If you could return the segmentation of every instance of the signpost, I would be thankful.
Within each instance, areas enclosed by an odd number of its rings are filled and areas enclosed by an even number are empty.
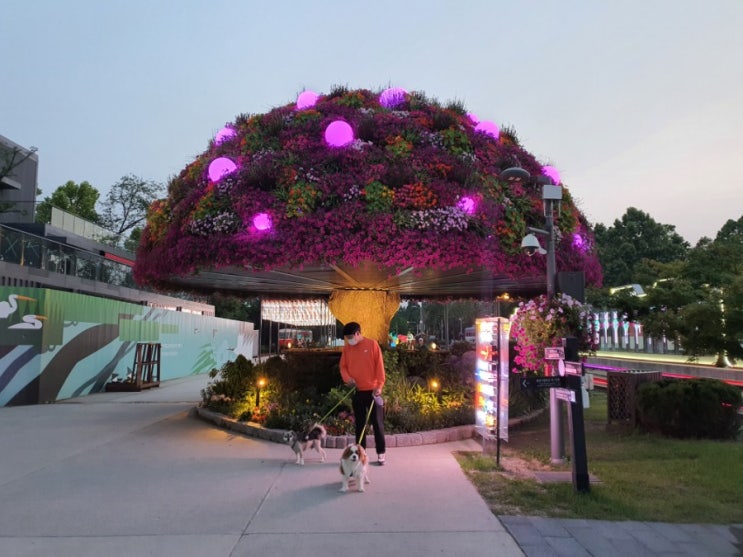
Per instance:
[[[557,376],[538,376],[534,377],[522,377],[521,382],[521,390],[527,390],[544,389],[562,387],[564,386],[564,378]]]
[[[580,364],[569,363],[567,368],[568,372],[565,377],[553,376],[521,377],[521,390],[554,389],[555,398],[571,403],[568,408],[570,421],[570,433],[572,444],[572,473],[573,485],[576,492],[588,493],[590,489],[590,484],[587,463],[587,457],[583,409],[582,384],[582,375],[575,372],[580,368]]]
[[[555,394],[557,399],[572,403],[576,402],[576,396],[575,392],[569,389],[565,388],[555,388]]]

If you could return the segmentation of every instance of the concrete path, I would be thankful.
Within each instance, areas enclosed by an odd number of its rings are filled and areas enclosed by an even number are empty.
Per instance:
[[[339,493],[340,477],[337,465],[341,449],[329,449],[326,464],[310,457],[304,467],[294,465],[292,453],[287,446],[237,435],[190,416],[208,377],[198,376],[161,383],[160,388],[138,393],[103,393],[51,405],[0,408],[0,556],[145,556],[172,557],[324,556],[349,553],[355,556],[519,555],[626,555],[628,550],[637,555],[736,555],[740,550],[733,527],[656,525],[493,516],[451,454],[457,450],[480,450],[473,440],[388,450],[388,465],[371,468],[371,482],[365,493]]]

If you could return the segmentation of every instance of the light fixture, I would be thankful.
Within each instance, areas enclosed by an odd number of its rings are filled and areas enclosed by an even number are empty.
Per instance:
[[[500,178],[508,182],[520,183],[529,180],[531,177],[530,173],[524,169],[520,167],[512,167],[506,169],[499,174]]]

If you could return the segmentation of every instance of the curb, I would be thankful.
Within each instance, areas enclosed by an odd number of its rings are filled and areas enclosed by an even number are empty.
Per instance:
[[[475,434],[475,425],[464,425],[443,429],[412,433],[406,433],[387,435],[385,437],[387,447],[407,447],[450,442],[473,438]],[[285,430],[269,429],[253,422],[240,422],[234,419],[201,407],[194,407],[195,415],[222,428],[238,432],[253,437],[277,443],[284,444],[283,437]],[[355,439],[353,435],[333,436],[328,435],[325,441],[324,448],[343,448],[354,443]],[[373,436],[368,436],[367,441],[367,448],[375,448]]]
[[[474,425],[464,425],[441,429],[410,433],[385,435],[386,447],[408,447],[444,443],[474,438],[481,442],[481,435],[476,432]],[[284,444],[283,435],[286,430],[269,429],[252,422],[241,422],[205,408],[197,406],[193,408],[190,414],[212,423],[222,428],[234,431],[253,437],[277,443]],[[333,436],[328,435],[325,441],[324,447],[341,449],[354,443],[355,439],[353,435]],[[530,421],[543,413],[546,409],[540,409],[530,414],[509,420],[509,427],[514,427]],[[367,448],[375,448],[374,436],[370,434],[367,438]]]

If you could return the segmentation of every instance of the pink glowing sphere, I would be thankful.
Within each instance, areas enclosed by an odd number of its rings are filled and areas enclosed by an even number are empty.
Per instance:
[[[561,183],[561,179],[559,171],[553,166],[548,165],[542,167],[542,174],[548,177],[552,180],[553,184],[558,185]]]
[[[476,125],[480,122],[480,119],[473,113],[469,112],[468,111],[467,116],[472,123]]]
[[[232,128],[228,127],[224,127],[216,134],[215,139],[215,144],[219,145],[220,144],[236,136],[236,131]]]
[[[352,127],[347,122],[340,120],[336,120],[329,124],[325,131],[325,140],[328,145],[332,147],[344,147],[350,144],[354,141],[354,133]]]
[[[301,93],[298,97],[296,103],[296,109],[301,110],[315,106],[319,98],[319,95],[313,91],[308,90]]]
[[[500,131],[498,125],[493,122],[489,121],[479,121],[475,127],[475,130],[479,132],[490,136],[494,138],[494,139],[498,139]]]
[[[587,251],[588,245],[586,241],[580,233],[574,233],[572,240],[572,246],[577,249],[584,251]]]
[[[401,88],[389,88],[380,93],[379,100],[380,105],[386,108],[393,108],[400,105],[404,102],[407,91]]]
[[[213,182],[217,182],[227,175],[235,171],[237,167],[235,163],[230,159],[226,157],[218,157],[211,162],[208,168],[209,179]]]
[[[253,225],[257,230],[262,231],[268,230],[272,228],[272,223],[270,215],[264,212],[256,214],[253,218]]]
[[[460,199],[457,206],[460,210],[466,214],[470,215],[474,213],[475,209],[475,200],[471,197],[466,196]]]

